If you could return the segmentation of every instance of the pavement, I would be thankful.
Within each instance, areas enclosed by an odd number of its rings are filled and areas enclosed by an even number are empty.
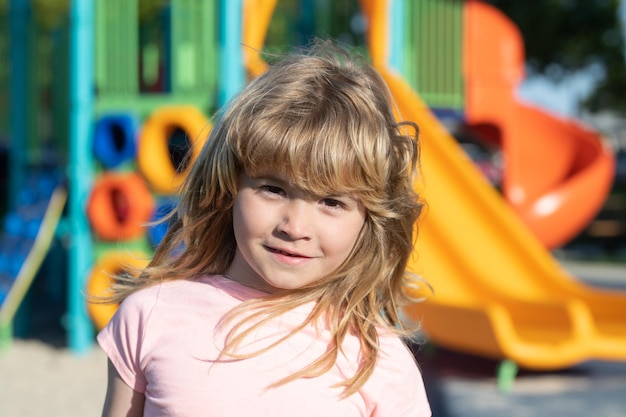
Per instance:
[[[498,363],[443,350],[438,350],[434,359],[422,361],[425,381],[434,417],[591,417],[626,417],[626,362],[588,362],[566,370],[555,372],[534,372],[520,371],[510,391],[506,392],[499,390],[495,376]]]
[[[626,362],[589,361],[565,370],[552,372],[530,372],[521,369],[511,389],[508,393],[498,389],[496,377],[498,362],[449,351],[440,348],[427,354],[417,354],[422,366],[434,417],[620,417],[626,417]],[[576,277],[591,285],[618,290],[626,290],[626,264],[607,264],[562,260],[561,264]]]

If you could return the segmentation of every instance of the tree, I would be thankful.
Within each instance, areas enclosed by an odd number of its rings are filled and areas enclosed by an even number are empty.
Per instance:
[[[596,65],[603,69],[604,75],[590,95],[582,104],[585,109],[593,113],[604,110],[612,110],[626,115],[626,65],[624,57],[625,45],[619,11],[619,0],[535,0],[531,2],[524,2],[517,0],[486,0],[491,4],[503,11],[520,29],[525,44],[527,65],[529,74],[543,74],[558,82],[574,72]]]

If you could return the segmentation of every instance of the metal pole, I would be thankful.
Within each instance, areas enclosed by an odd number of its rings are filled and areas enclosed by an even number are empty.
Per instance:
[[[90,150],[94,101],[94,52],[95,48],[94,29],[94,0],[72,0],[70,12],[70,56],[69,99],[70,103],[69,138],[70,159],[69,170],[69,226],[71,242],[69,254],[68,312],[67,319],[68,345],[74,353],[85,353],[93,344],[93,326],[88,316],[83,293],[93,257],[93,245],[85,207],[93,183],[93,163]]]
[[[223,106],[239,92],[243,87],[245,83],[245,75],[243,62],[242,41],[242,0],[220,0],[219,22],[220,26],[219,30],[220,54],[218,92],[218,105]]]

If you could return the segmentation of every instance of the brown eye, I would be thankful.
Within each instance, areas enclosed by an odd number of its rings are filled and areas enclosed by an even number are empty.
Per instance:
[[[342,202],[338,200],[330,198],[326,198],[322,200],[322,204],[330,208],[345,208],[345,204]]]
[[[269,185],[265,185],[261,187],[260,187],[262,191],[272,194],[277,194],[281,195],[284,194],[284,190],[282,188],[275,186]]]

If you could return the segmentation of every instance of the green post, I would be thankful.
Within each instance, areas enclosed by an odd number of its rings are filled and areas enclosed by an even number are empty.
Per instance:
[[[504,393],[508,393],[512,391],[516,377],[518,372],[518,368],[517,364],[513,361],[508,359],[503,359],[500,363],[497,370],[497,384],[499,391]]]
[[[13,333],[12,330],[12,326],[10,322],[6,323],[0,322],[0,355],[6,354],[10,350]]]

